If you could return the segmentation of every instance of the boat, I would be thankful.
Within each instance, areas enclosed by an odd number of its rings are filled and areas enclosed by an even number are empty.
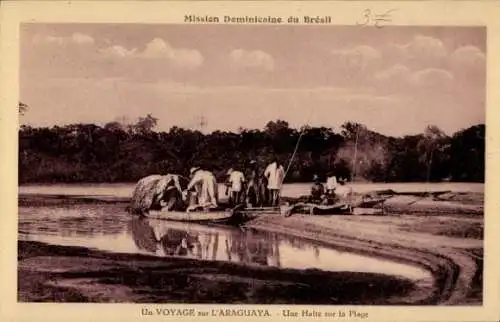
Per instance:
[[[337,203],[330,205],[323,205],[312,203],[300,202],[283,208],[282,212],[285,216],[289,216],[294,213],[302,214],[319,215],[349,214],[353,213],[352,212],[352,208],[345,203]]]
[[[247,207],[242,204],[233,208],[219,207],[215,209],[208,210],[184,211],[152,210],[142,215],[147,218],[182,222],[205,223],[224,223],[235,224],[247,221],[263,215],[275,215],[280,214],[280,207]]]
[[[172,221],[189,222],[196,222],[201,223],[205,222],[218,223],[225,223],[231,220],[235,213],[231,210],[222,210],[217,209],[212,211],[193,211],[189,212],[183,211],[153,210],[143,215],[147,218],[166,220]]]
[[[241,222],[245,222],[254,219],[258,217],[272,215],[279,215],[282,213],[280,207],[246,207],[242,206],[234,209],[235,215],[234,219]]]

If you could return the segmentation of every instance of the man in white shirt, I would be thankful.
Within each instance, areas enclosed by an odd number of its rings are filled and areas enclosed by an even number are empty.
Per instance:
[[[231,193],[230,198],[230,202],[233,206],[241,204],[243,201],[243,191],[244,185],[246,181],[244,175],[241,171],[231,169],[226,173],[229,175],[228,184],[226,191],[227,196],[229,189]]]
[[[337,181],[335,174],[332,172],[331,171],[328,175],[327,181],[326,182],[326,186],[327,194],[332,195],[334,194],[335,189],[336,189],[338,184]]]
[[[269,193],[269,199],[272,206],[278,206],[279,200],[279,194],[284,178],[285,171],[283,166],[279,164],[279,160],[275,157],[271,163],[267,167],[264,172],[264,175],[267,179],[268,184],[267,186]]]
[[[186,190],[188,191],[195,188],[198,201],[198,207],[209,208],[216,208],[218,205],[218,188],[217,184],[216,179],[213,173],[209,171],[200,169],[199,167],[193,167],[190,172],[191,180],[188,185]],[[190,205],[190,209],[194,208]]]
[[[348,199],[352,194],[352,188],[347,185],[346,184],[347,180],[344,178],[340,178],[338,182],[339,182],[339,184],[336,188],[335,191],[335,195],[339,200],[343,201],[347,201]]]

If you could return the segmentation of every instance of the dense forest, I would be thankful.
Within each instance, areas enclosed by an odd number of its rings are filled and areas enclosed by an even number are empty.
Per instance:
[[[204,134],[199,131],[173,127],[167,132],[156,132],[155,128],[158,120],[150,114],[138,119],[135,124],[108,123],[101,127],[93,124],[76,124],[46,128],[21,126],[19,130],[19,183],[36,182],[124,182],[135,181],[150,174],[171,172],[186,175],[192,165],[199,165],[212,170],[221,180],[229,167],[245,168],[251,159],[256,159],[263,168],[275,155],[287,167],[296,148],[296,153],[286,178],[288,182],[310,181],[313,174],[323,176],[330,171],[350,179],[379,182],[440,181],[446,180],[476,182],[484,182],[485,124],[476,125],[448,136],[435,126],[429,126],[422,134],[399,137],[390,137],[375,132],[360,124],[347,122],[336,130],[324,127],[304,127],[298,130],[289,127],[288,123],[282,120],[270,121],[263,130],[242,129],[236,133],[220,131]],[[26,106],[20,106],[20,113],[25,112]]]

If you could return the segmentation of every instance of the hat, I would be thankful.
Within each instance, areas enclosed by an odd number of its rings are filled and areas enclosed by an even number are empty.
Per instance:
[[[192,167],[190,170],[190,175],[193,175],[196,171],[200,170],[200,167],[194,166],[196,167]]]
[[[314,174],[313,177],[313,181],[318,181],[319,180],[319,176],[316,174]]]

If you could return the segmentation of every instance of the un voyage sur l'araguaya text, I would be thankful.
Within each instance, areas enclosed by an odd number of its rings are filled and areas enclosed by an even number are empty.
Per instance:
[[[291,16],[287,18],[271,16],[220,16],[196,15],[184,15],[184,22],[189,23],[216,23],[239,24],[270,24],[293,23],[318,24],[330,24],[332,21],[331,16],[304,16],[300,17],[296,16]]]

